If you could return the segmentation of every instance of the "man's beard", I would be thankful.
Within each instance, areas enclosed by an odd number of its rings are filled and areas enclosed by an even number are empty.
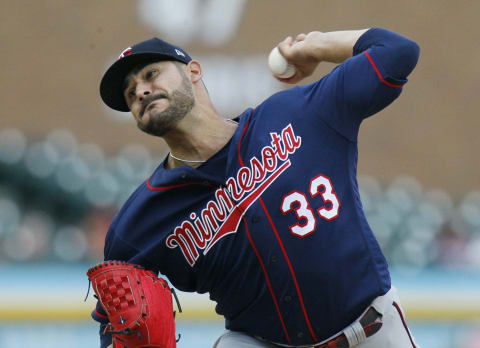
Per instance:
[[[179,88],[175,90],[168,96],[162,93],[149,97],[145,104],[143,111],[154,100],[165,98],[169,100],[169,105],[164,111],[156,112],[154,107],[150,112],[150,116],[147,123],[142,123],[140,119],[137,123],[138,128],[147,133],[156,136],[163,136],[176,126],[191,110],[194,105],[194,98],[192,88],[185,75],[182,84]],[[143,117],[144,112],[141,112],[141,117]]]

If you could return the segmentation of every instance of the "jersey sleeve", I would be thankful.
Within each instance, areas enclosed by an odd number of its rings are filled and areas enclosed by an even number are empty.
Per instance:
[[[419,48],[416,43],[400,35],[384,29],[374,28],[369,30],[360,37],[353,49],[353,56],[348,59],[319,81],[305,87],[305,96],[323,120],[338,132],[352,141],[356,141],[360,124],[362,120],[378,112],[390,104],[400,95],[403,86],[407,81],[407,77],[416,65],[419,55]]]
[[[105,348],[112,344],[112,337],[111,333],[105,334],[103,334],[104,331],[109,322],[108,318],[99,301],[97,301],[97,303],[96,307],[92,312],[91,314],[92,318],[100,324],[99,332],[100,338],[100,348]]]

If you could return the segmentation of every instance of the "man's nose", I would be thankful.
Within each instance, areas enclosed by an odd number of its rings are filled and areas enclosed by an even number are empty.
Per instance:
[[[144,98],[150,94],[151,94],[151,90],[148,85],[144,84],[145,85],[137,86],[137,98],[141,101],[143,101]]]

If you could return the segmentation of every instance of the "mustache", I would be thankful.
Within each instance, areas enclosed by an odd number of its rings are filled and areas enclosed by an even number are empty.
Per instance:
[[[160,92],[160,93],[153,95],[148,95],[143,99],[142,103],[142,107],[139,114],[141,118],[143,115],[148,105],[152,102],[160,99],[167,98],[168,100],[168,97],[166,93]]]

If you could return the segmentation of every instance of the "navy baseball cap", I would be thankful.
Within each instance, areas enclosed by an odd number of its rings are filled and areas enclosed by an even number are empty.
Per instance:
[[[105,73],[100,84],[100,95],[105,104],[115,110],[128,112],[129,109],[124,98],[123,84],[126,77],[133,69],[139,65],[146,65],[155,62],[165,60],[173,60],[188,64],[192,59],[187,53],[180,48],[158,38],[153,38],[134,45],[123,50],[118,59]]]

